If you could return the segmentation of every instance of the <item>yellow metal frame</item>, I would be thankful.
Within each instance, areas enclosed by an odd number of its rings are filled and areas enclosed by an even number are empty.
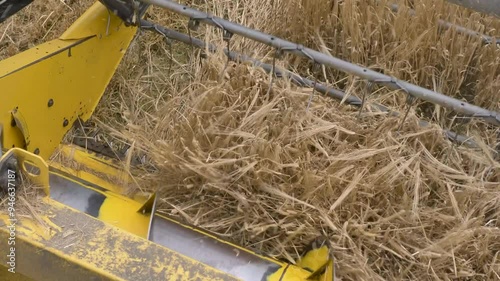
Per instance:
[[[37,227],[36,223],[29,220],[20,220],[16,225],[16,272],[35,280],[173,280],[237,280],[237,279],[163,247],[105,223],[50,199],[46,198],[43,203],[43,212],[46,218],[62,228],[58,231]],[[10,224],[7,216],[1,214],[2,231]],[[0,242],[0,253],[9,253],[8,245]],[[0,231],[0,239],[7,242],[8,232]],[[45,232],[44,238],[35,234]]]
[[[2,92],[0,92],[0,123],[4,123],[4,148],[17,147],[24,148],[47,159],[58,146],[64,136],[78,117],[85,121],[90,117],[99,101],[136,32],[136,27],[126,27],[118,17],[112,14],[100,3],[96,2],[58,39],[37,46],[0,62],[0,83]]]

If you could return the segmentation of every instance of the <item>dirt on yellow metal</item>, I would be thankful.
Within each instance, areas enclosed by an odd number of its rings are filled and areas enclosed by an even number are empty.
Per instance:
[[[0,123],[4,124],[4,149],[15,147],[24,148],[47,159],[52,154],[74,122],[79,118],[85,121],[90,117],[125,53],[136,32],[136,27],[126,27],[121,19],[111,13],[100,3],[96,2],[58,39],[42,44],[0,62]]]

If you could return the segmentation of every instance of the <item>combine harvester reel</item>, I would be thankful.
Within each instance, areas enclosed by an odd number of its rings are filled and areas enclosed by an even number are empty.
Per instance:
[[[151,4],[188,17],[192,28],[204,23],[224,30],[224,40],[229,41],[235,34],[272,46],[279,53],[291,53],[362,78],[369,82],[405,92],[411,100],[420,99],[435,103],[464,115],[479,118],[493,126],[500,126],[500,113],[481,108],[444,95],[284,40],[167,0],[122,1],[118,0],[101,0],[93,5],[59,38],[37,46],[0,62],[0,177],[1,191],[10,208],[0,216],[2,220],[0,251],[4,259],[0,280],[240,280],[251,281],[334,280],[334,267],[331,250],[326,240],[315,240],[310,248],[295,265],[261,255],[223,240],[205,231],[156,213],[156,194],[142,194],[129,198],[122,194],[133,181],[114,161],[76,145],[61,144],[63,138],[73,125],[89,119],[139,28],[159,33],[170,39],[214,51],[215,47],[191,36],[163,27],[142,19],[144,13]],[[225,54],[233,61],[249,61],[278,77],[288,77],[295,83],[359,107],[363,106],[363,99],[352,96],[348,97],[341,91],[249,57],[226,49]],[[43,192],[42,201],[37,203],[42,216],[36,219],[16,216],[17,192],[29,182]],[[18,1],[0,0],[0,23],[33,1]],[[444,130],[450,140],[475,147],[473,139]],[[465,3],[471,7],[491,7],[490,12],[498,16],[500,8],[491,1],[482,1],[486,6],[474,5],[477,1],[449,1]],[[447,26],[467,35],[482,36],[462,27]],[[69,165],[49,160],[57,152]],[[382,105],[370,105],[376,109],[388,112],[388,108]],[[428,126],[428,122],[420,121],[421,126]]]

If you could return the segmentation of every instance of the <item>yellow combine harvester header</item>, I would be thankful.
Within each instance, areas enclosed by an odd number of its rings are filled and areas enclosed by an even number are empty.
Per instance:
[[[0,184],[5,205],[1,213],[0,250],[2,261],[0,280],[245,280],[253,281],[333,280],[333,264],[328,246],[320,241],[305,254],[298,264],[293,265],[260,255],[222,240],[211,234],[155,212],[156,200],[155,194],[145,194],[131,198],[123,195],[130,179],[113,161],[74,145],[60,145],[61,141],[74,123],[87,120],[92,114],[137,31],[134,20],[127,22],[118,16],[126,6],[120,1],[101,1],[107,5],[97,2],[89,9],[58,39],[42,44],[0,62],[0,133],[1,137]],[[36,201],[38,218],[17,215],[20,200],[16,194],[23,189],[35,189],[44,194]],[[0,1],[2,21],[31,1]],[[49,160],[56,151],[65,161]],[[143,13],[148,5],[140,5],[136,12]]]
[[[101,0],[88,9],[68,30],[57,39],[37,46],[0,62],[0,190],[4,204],[0,217],[0,253],[2,257],[0,280],[226,280],[267,281],[334,280],[334,268],[332,255],[326,239],[317,239],[296,264],[291,264],[261,255],[223,240],[203,230],[156,213],[156,194],[140,194],[132,198],[124,195],[131,182],[129,175],[112,160],[78,146],[61,144],[63,138],[74,125],[89,119],[139,28],[157,32],[168,38],[215,52],[215,47],[195,38],[151,23],[141,18],[149,5],[156,5],[190,18],[189,27],[194,29],[202,23],[221,29],[228,44],[233,35],[243,36],[275,48],[277,56],[285,52],[310,59],[316,64],[322,64],[362,78],[369,82],[403,92],[409,100],[422,99],[467,116],[481,119],[492,126],[500,126],[500,113],[488,110],[342,60],[285,40],[210,15],[168,0]],[[231,60],[246,60],[279,77],[289,77],[294,84],[313,88],[311,96],[317,91],[363,109],[364,100],[298,75],[234,52],[228,49],[224,52]],[[0,23],[33,1],[0,0]],[[498,15],[498,10],[492,1],[483,0],[476,3],[471,1],[450,1]],[[485,44],[498,44],[491,39],[468,29],[440,21],[441,26],[455,29],[462,34],[481,37]],[[475,141],[445,129],[444,134],[452,141],[473,146]],[[22,216],[18,213],[21,205],[37,205],[38,216]],[[36,202],[24,202],[25,198],[17,196],[20,191],[29,193],[40,192]],[[375,105],[380,111],[390,111],[386,106]],[[419,125],[428,126],[427,122],[421,121]],[[395,111],[390,114],[404,116]]]

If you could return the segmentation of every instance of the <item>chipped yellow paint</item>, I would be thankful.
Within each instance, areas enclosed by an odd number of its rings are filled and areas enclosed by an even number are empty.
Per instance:
[[[102,277],[106,280],[208,280],[238,280],[233,277],[166,248],[116,228],[47,198],[40,208],[46,213],[50,213],[52,222],[64,230],[44,239],[33,239],[33,235],[27,235],[31,230],[32,221],[24,218],[17,223],[16,245],[21,240],[28,245],[17,252],[19,266],[17,266],[17,271],[29,277],[34,277],[38,280],[69,280],[83,270],[89,271],[92,275]],[[43,272],[44,277],[40,277],[39,266],[49,263],[55,270]],[[76,232],[75,237],[65,237],[64,233],[72,229]],[[8,234],[6,228],[2,227],[0,231],[0,238]],[[0,251],[7,250],[1,248],[6,245],[0,245]],[[21,231],[28,227],[30,231]]]
[[[297,264],[299,266],[303,268],[307,268],[315,272],[325,266],[329,261],[330,257],[329,253],[329,249],[326,245],[319,248],[308,251],[300,260]]]
[[[105,194],[106,198],[99,211],[99,219],[110,224],[118,227],[141,237],[146,238],[150,219],[150,216],[137,212],[141,207],[143,203],[119,194],[109,192]],[[40,169],[40,174],[37,176],[30,176],[30,179],[44,188],[46,195],[50,194],[49,185],[49,175],[48,166],[41,157],[18,148],[15,148],[8,151],[2,158],[3,159],[14,155],[21,165],[25,160],[34,165]],[[93,176],[92,178],[83,178],[83,179],[106,188],[110,186],[107,181],[101,180],[97,177]],[[31,225],[31,232],[35,235],[42,233],[35,225]],[[77,171],[70,169],[64,169],[77,176],[82,171]],[[76,182],[73,179],[61,174],[56,173],[59,177]],[[54,229],[55,225],[50,225],[50,220],[44,217],[45,222]],[[91,189],[97,192],[102,192],[90,186],[85,187]],[[87,163],[86,158],[80,158],[81,161]]]
[[[334,281],[335,275],[335,269],[334,262],[335,261],[331,260],[329,261],[324,274],[319,278],[319,281]]]
[[[18,266],[15,272],[19,272],[22,274],[35,279],[36,280],[61,280],[62,277],[66,280],[70,280],[69,276],[66,277],[63,270],[59,271],[49,272],[51,278],[40,278],[40,272],[32,269],[35,266],[49,262],[56,264],[62,263],[66,261],[76,267],[90,267],[91,271],[106,280],[125,280],[111,273],[104,269],[96,267],[93,268],[81,260],[75,259],[64,254],[64,252],[60,250],[52,248],[44,243],[50,240],[44,240],[36,241],[32,239],[32,237],[22,235],[23,231],[16,238],[16,246],[20,241],[28,244],[29,252],[18,251],[18,258],[17,263],[21,263],[24,258],[28,259],[35,255],[35,254],[48,252],[61,259],[58,260],[54,259],[49,261],[47,260],[36,260],[37,262],[26,263],[26,266]],[[0,237],[4,237],[5,233],[2,229],[0,232]],[[0,250],[5,250],[0,246]]]
[[[52,222],[51,217],[52,216],[48,213],[46,213],[42,215],[41,218],[48,228],[52,231],[58,232],[62,232],[63,230],[62,228]],[[47,197],[42,200],[48,200],[49,198]]]

